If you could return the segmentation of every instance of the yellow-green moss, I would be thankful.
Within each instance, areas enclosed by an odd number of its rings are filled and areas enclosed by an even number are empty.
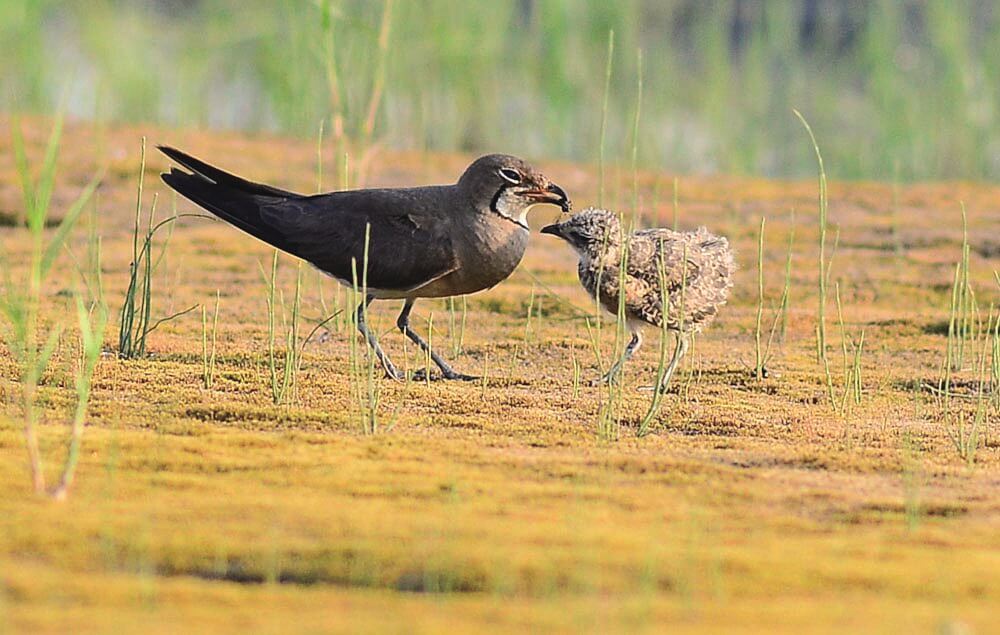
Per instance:
[[[221,297],[217,380],[213,391],[201,387],[201,319],[189,315],[151,334],[149,360],[100,362],[76,487],[65,504],[33,498],[17,419],[15,370],[7,353],[0,354],[0,566],[0,632],[263,632],[620,631],[895,632],[961,624],[987,631],[1000,599],[1000,501],[995,494],[1000,462],[995,426],[972,471],[958,459],[941,423],[914,414],[912,382],[934,378],[944,341],[934,328],[946,310],[949,268],[959,241],[949,209],[966,199],[973,227],[996,227],[1000,189],[961,184],[904,188],[906,260],[899,261],[877,229],[892,196],[889,185],[833,185],[830,217],[843,228],[834,274],[842,277],[846,320],[866,324],[865,403],[845,422],[826,408],[814,351],[812,184],[684,178],[681,225],[705,224],[732,237],[743,264],[732,303],[697,344],[689,397],[670,394],[654,436],[607,443],[596,438],[599,393],[584,386],[573,398],[572,347],[587,379],[597,373],[585,330],[564,301],[588,309],[569,250],[537,234],[522,267],[507,283],[470,299],[464,353],[454,364],[477,374],[488,355],[494,390],[467,383],[382,384],[384,417],[397,413],[392,432],[365,438],[350,401],[346,330],[307,348],[295,404],[276,407],[268,394],[263,286],[256,269],[270,250],[228,226],[197,221],[178,226],[158,279],[155,314]],[[772,365],[781,376],[756,384],[745,366],[752,356],[754,223],[768,213],[770,282],[778,286],[791,205],[800,211],[788,339]],[[153,141],[169,141],[255,179],[283,184],[281,175],[315,169],[309,144],[144,129]],[[98,199],[108,298],[117,303],[127,279],[133,176],[121,161]],[[67,335],[43,394],[48,410],[41,441],[50,467],[62,456],[74,342]],[[93,157],[85,127],[68,126],[59,189],[68,193],[106,157]],[[626,372],[625,423],[640,419],[650,396],[631,390],[653,376],[655,336]],[[584,205],[593,199],[593,168],[553,164],[545,169]],[[547,310],[524,345],[523,313],[534,281],[530,270],[562,296],[559,300],[534,287]],[[370,183],[386,184],[377,168],[391,166],[394,180],[424,174],[420,156],[382,154]],[[402,361],[402,340],[392,328],[396,303],[372,308],[387,350]],[[0,210],[18,206],[14,177],[0,136]],[[417,303],[417,329],[433,310],[436,342],[449,344],[445,303]],[[316,275],[305,278],[304,313],[319,318],[318,284],[332,302],[333,285]],[[134,152],[139,129],[109,131],[108,152]],[[454,179],[467,157],[433,157],[438,180]],[[904,431],[916,449],[916,490],[905,488]],[[16,270],[20,246],[15,229],[0,227],[0,240]],[[53,318],[64,301],[55,293],[73,280],[67,266],[48,297]],[[990,262],[973,257],[973,271],[985,280]],[[910,505],[920,513],[916,529],[907,529]],[[410,346],[409,367],[423,363]]]

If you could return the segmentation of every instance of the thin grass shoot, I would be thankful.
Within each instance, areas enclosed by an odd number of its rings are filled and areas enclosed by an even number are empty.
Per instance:
[[[218,320],[220,305],[220,293],[217,289],[213,318],[212,318],[210,330],[206,307],[202,305],[202,353],[203,371],[202,376],[204,388],[209,390],[213,388],[215,375]]]

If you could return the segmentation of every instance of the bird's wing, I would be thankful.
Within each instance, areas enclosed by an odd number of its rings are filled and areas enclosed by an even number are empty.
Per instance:
[[[320,269],[350,284],[356,272],[359,286],[366,282],[369,288],[402,291],[416,289],[456,269],[457,265],[445,217],[445,204],[461,200],[446,186],[403,189],[356,190],[311,196],[305,196],[247,180],[219,169],[179,150],[161,146],[162,152],[191,172],[175,168],[161,176],[169,186],[220,218],[273,246],[310,262]],[[366,260],[366,227],[368,232],[368,247]]]
[[[454,271],[458,266],[447,226],[434,206],[438,198],[436,188],[350,191],[275,201],[260,207],[260,221],[281,239],[285,250],[310,262],[320,269],[350,284],[354,282],[374,289],[413,290]]]
[[[690,240],[690,235],[666,229],[657,228],[635,232],[630,240],[629,253],[628,273],[658,287],[661,281],[666,284],[668,292],[679,291],[685,284],[690,285],[697,279],[701,271],[701,258],[703,251],[697,241]]]
[[[662,298],[661,281],[665,286],[670,305],[669,322],[674,326],[689,325],[695,328],[716,314],[719,305],[725,302],[731,282],[732,271],[735,267],[727,240],[701,228],[697,231],[680,233],[664,229],[645,230],[634,234],[630,245],[629,278],[625,283],[639,289],[631,296],[637,298],[635,306],[630,308],[635,314],[654,324],[662,324]],[[683,322],[678,323],[679,311],[683,312]]]

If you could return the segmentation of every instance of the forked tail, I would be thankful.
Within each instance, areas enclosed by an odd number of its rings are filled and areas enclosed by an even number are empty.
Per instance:
[[[190,172],[175,168],[161,175],[162,180],[178,193],[222,219],[250,234],[286,252],[289,248],[283,235],[264,219],[263,211],[289,199],[300,198],[298,194],[246,180],[205,163],[179,150],[166,146],[158,146],[159,150]]]

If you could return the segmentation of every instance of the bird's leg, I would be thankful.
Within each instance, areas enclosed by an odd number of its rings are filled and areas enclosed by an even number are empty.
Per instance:
[[[630,360],[635,353],[642,346],[642,337],[640,329],[636,328],[632,330],[632,336],[630,341],[626,347],[621,358],[614,363],[611,367],[600,379],[592,381],[590,385],[594,386],[615,382],[625,363]]]
[[[682,333],[675,334],[676,341],[675,348],[670,362],[666,369],[660,382],[658,389],[661,393],[665,393],[669,383],[681,360],[689,348],[690,342],[689,337]],[[651,386],[650,389],[655,388]]]
[[[444,379],[451,380],[458,380],[471,381],[479,378],[456,372],[443,358],[431,349],[427,342],[422,339],[410,326],[409,321],[410,315],[415,299],[407,299],[397,320],[397,326],[403,334],[416,344],[425,352],[429,354],[434,363],[438,366],[442,373]]]
[[[683,356],[689,348],[690,342],[687,336],[678,333],[675,334],[676,342],[674,351],[671,360],[666,368],[662,379],[658,388],[662,394],[666,392],[668,385]],[[639,391],[651,391],[657,388],[656,386],[640,386]]]
[[[367,343],[382,364],[387,376],[398,381],[405,379],[381,348],[377,340],[368,328],[365,321],[365,316],[367,308],[375,298],[369,294],[365,299],[358,307],[356,313],[356,321],[358,330],[366,339]]]

